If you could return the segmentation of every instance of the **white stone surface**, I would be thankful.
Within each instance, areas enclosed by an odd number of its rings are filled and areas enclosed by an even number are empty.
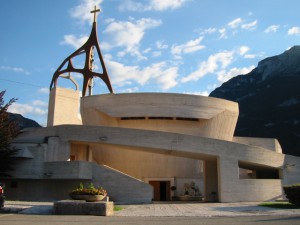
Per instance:
[[[274,139],[266,139],[233,137],[238,114],[238,104],[224,100],[199,96],[157,93],[138,93],[134,94],[111,94],[87,97],[81,99],[81,110],[84,125],[60,125],[27,130],[18,136],[13,142],[17,145],[27,145],[34,158],[28,161],[21,161],[14,175],[15,179],[38,179],[43,188],[47,183],[54,189],[54,179],[64,181],[65,189],[75,182],[83,180],[93,182],[102,185],[111,192],[110,197],[117,202],[150,202],[153,194],[151,186],[143,181],[157,179],[176,180],[180,182],[187,179],[198,180],[204,178],[203,193],[206,201],[236,202],[241,201],[265,201],[283,198],[282,185],[299,182],[300,172],[299,168],[300,158],[282,154],[279,143]],[[239,163],[257,168],[269,168],[280,171],[283,179],[239,179]],[[204,161],[204,177],[197,166],[200,159]],[[176,117],[185,118],[196,118],[196,121],[179,121]],[[130,119],[122,121],[121,117],[141,117],[141,120]],[[27,181],[23,188],[28,187],[31,181]],[[18,190],[11,190],[16,197]],[[71,158],[79,163],[68,162]],[[149,117],[163,117],[158,120]]]

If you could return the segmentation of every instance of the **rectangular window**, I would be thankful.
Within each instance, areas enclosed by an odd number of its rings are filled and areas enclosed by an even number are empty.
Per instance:
[[[121,120],[144,120],[147,118],[143,117],[121,117]]]
[[[147,119],[156,120],[173,120],[173,118],[171,117],[150,117]]]
[[[280,169],[272,167],[265,166],[252,163],[244,162],[239,161],[239,179],[281,179],[280,170]]]

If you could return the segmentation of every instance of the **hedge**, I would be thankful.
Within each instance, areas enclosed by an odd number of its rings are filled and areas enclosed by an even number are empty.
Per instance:
[[[291,203],[297,206],[300,206],[300,183],[297,184],[286,186],[283,187],[286,197],[289,201]]]

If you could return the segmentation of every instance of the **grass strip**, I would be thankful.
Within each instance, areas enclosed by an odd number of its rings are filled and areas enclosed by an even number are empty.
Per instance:
[[[114,211],[119,211],[123,210],[123,208],[119,206],[114,205],[116,206],[114,206]]]
[[[295,206],[295,205],[288,202],[263,202],[258,205],[260,206],[273,208],[284,209],[300,209],[300,207]]]

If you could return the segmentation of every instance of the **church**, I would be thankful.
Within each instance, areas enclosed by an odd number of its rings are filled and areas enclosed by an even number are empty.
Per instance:
[[[284,198],[283,185],[300,183],[300,158],[283,154],[280,144],[276,139],[264,138],[235,137],[234,133],[239,113],[238,104],[227,100],[195,95],[167,93],[114,93],[98,42],[96,14],[99,10],[95,8],[92,12],[95,16],[91,32],[87,42],[65,59],[54,73],[50,85],[50,90],[47,127],[26,129],[13,141],[13,145],[20,149],[15,170],[11,178],[1,181],[6,184],[6,195],[9,200],[56,200],[67,199],[69,192],[81,183],[87,184],[92,183],[96,186],[101,186],[107,190],[111,201],[123,203],[150,203],[154,201],[196,201],[217,202],[270,201]],[[105,94],[93,95],[93,80],[96,76],[103,82],[109,93]],[[57,82],[61,79],[66,79],[74,84],[75,89],[60,88]],[[71,75],[75,73],[83,75],[83,83],[80,91],[77,81]],[[77,68],[71,60],[81,55],[83,68]],[[94,71],[94,60],[99,60],[102,68],[102,73]]]

